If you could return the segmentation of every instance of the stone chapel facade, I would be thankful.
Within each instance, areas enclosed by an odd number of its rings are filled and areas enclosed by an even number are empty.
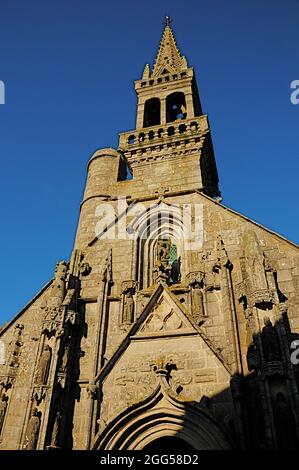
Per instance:
[[[87,179],[74,248],[70,261],[58,263],[53,277],[41,290],[0,332],[0,449],[157,449],[164,443],[177,448],[210,449],[265,449],[296,448],[299,435],[299,385],[298,366],[291,356],[299,331],[299,249],[295,244],[221,204],[216,165],[207,114],[203,114],[193,69],[178,50],[168,18],[154,66],[146,65],[141,79],[134,82],[138,100],[136,130],[120,133],[118,149],[104,148],[93,153],[87,167]],[[130,179],[126,177],[128,167],[134,176]]]

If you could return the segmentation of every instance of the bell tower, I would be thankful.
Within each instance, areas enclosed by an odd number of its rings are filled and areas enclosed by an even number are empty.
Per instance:
[[[136,128],[139,129],[146,128],[155,125],[165,125],[177,121],[201,116],[202,112],[193,69],[189,67],[185,56],[181,55],[176,44],[174,36],[170,26],[170,18],[166,17],[166,25],[153,69],[151,70],[149,64],[145,66],[142,79],[135,81],[135,88],[138,98],[138,104]]]
[[[94,152],[87,165],[87,176],[75,243],[70,260],[58,262],[54,276],[11,321],[0,327],[0,450],[77,450],[142,451],[152,453],[174,448],[192,455],[194,451],[235,449],[262,450],[296,450],[299,444],[299,247],[265,227],[219,203],[218,179],[208,118],[202,111],[193,69],[177,47],[169,17],[166,23],[154,66],[146,65],[141,79],[135,81],[137,108],[136,129],[119,134],[119,148],[101,148]],[[128,178],[127,165],[132,170],[132,178]]]
[[[135,89],[137,96],[136,130],[120,134],[119,149],[123,152],[134,175],[139,176],[140,164],[144,168],[144,163],[164,160],[172,163],[172,170],[176,164],[177,174],[181,180],[181,185],[185,187],[193,180],[194,189],[199,190],[212,197],[219,197],[218,178],[207,115],[203,114],[193,68],[189,66],[186,57],[180,54],[172,29],[170,17],[166,17],[166,23],[154,65],[146,64],[141,79],[135,81]],[[167,179],[173,180],[168,172],[163,168],[163,184],[167,184]]]

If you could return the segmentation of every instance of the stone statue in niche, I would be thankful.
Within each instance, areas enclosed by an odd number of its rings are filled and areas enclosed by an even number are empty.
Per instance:
[[[60,327],[63,317],[63,313],[62,304],[64,299],[66,288],[66,281],[68,265],[64,262],[57,263],[54,278],[50,290],[49,295],[43,300],[41,304],[41,308],[44,312],[44,320],[42,330],[44,332],[53,332],[57,331]]]
[[[108,253],[103,265],[102,272],[102,281],[105,282],[111,283],[112,281],[112,249],[109,249]]]
[[[273,361],[277,361],[281,360],[280,346],[276,330],[275,330],[269,317],[264,317],[264,326],[261,334],[263,346],[264,355],[266,362]]]
[[[71,345],[70,337],[67,337],[65,340],[63,348],[63,352],[61,360],[60,368],[60,371],[65,372],[67,368],[69,360],[70,347]]]
[[[60,411],[61,410],[58,410],[55,417],[51,439],[51,447],[59,447],[60,428],[61,426],[62,415]]]
[[[18,324],[15,325],[13,332],[13,339],[10,343],[10,357],[8,363],[10,367],[15,367],[15,368],[19,366],[19,360],[20,352],[22,344],[23,344],[21,340],[22,330],[24,329],[24,325],[18,323]]]
[[[169,239],[159,239],[157,245],[157,265],[159,265],[168,266],[169,254],[171,243]]]
[[[37,371],[36,379],[36,383],[40,385],[45,385],[47,384],[50,368],[52,355],[52,351],[49,345],[46,345],[44,348],[40,358],[39,365]]]
[[[267,289],[268,287],[265,271],[265,257],[260,245],[259,241],[255,232],[251,230],[244,233],[243,240],[243,244],[245,256],[246,264],[246,270],[248,274],[249,279],[248,279],[252,290],[263,289]]]
[[[3,426],[6,413],[8,404],[8,398],[4,393],[1,397],[0,404],[0,433],[1,433]]]
[[[193,272],[188,274],[189,285],[191,288],[191,298],[192,314],[196,320],[198,320],[206,315],[205,311],[204,300],[204,294],[203,290],[205,286],[205,277],[204,273],[200,271],[201,272]]]
[[[29,450],[36,450],[39,435],[40,425],[40,415],[36,407],[34,407],[30,418],[28,422],[26,434],[26,449]]]
[[[154,275],[154,281],[160,281],[158,280],[169,282],[171,270],[170,257],[171,240],[164,238],[162,239],[158,239],[157,243],[156,258],[154,265],[153,271]]]
[[[198,284],[197,284],[193,286],[192,291],[192,309],[193,313],[196,318],[200,318],[204,316],[204,302],[202,289],[200,288]]]
[[[134,320],[134,301],[131,290],[128,290],[124,295],[124,299],[123,318],[123,323],[126,323],[131,324]]]
[[[68,266],[65,262],[62,261],[57,263],[55,271],[55,275],[50,291],[50,295],[47,301],[47,307],[54,307],[59,308],[64,299],[65,291],[65,285]]]
[[[121,317],[120,322],[124,325],[129,325],[134,322],[135,312],[135,303],[133,297],[135,293],[136,286],[137,284],[135,280],[127,280],[122,282],[122,304]]]

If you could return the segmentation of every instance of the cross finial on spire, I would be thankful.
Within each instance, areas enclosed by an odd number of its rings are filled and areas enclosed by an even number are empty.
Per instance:
[[[166,16],[166,26],[170,27],[171,23],[171,19],[170,16]]]
[[[152,74],[152,76],[156,76],[164,73],[176,73],[186,69],[188,66],[185,57],[181,55],[176,44],[173,32],[171,28],[171,20],[170,16],[165,16],[165,27],[159,49],[156,59]]]

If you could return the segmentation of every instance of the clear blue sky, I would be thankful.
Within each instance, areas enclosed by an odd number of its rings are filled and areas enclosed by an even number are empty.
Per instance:
[[[6,105],[0,105],[1,217],[0,323],[9,320],[51,277],[57,260],[68,259],[71,253],[86,174],[86,164],[94,149],[109,146],[117,147],[117,132],[134,129],[136,103],[132,80],[140,78],[145,62],[153,62],[161,36],[164,16],[170,14],[179,47],[195,68],[204,111],[209,114],[224,203],[294,241],[299,242],[299,219],[298,215],[299,145],[298,133],[299,107],[290,103],[290,82],[299,78],[298,58],[299,30],[299,4],[297,0],[187,0],[116,1],[84,0],[0,0],[0,79],[6,84]]]

